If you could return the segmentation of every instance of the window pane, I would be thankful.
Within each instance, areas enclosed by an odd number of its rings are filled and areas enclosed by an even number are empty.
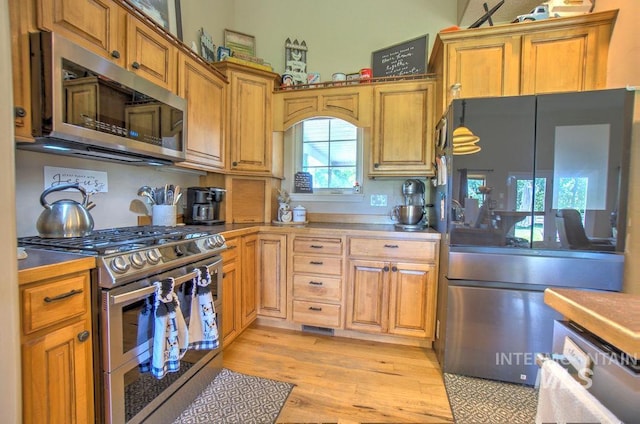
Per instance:
[[[331,166],[355,166],[357,161],[356,140],[351,140],[349,141],[331,142],[329,147],[330,151],[330,162]]]
[[[302,166],[302,171],[311,173],[313,180],[313,188],[318,189],[343,189],[352,188],[357,179],[358,173],[359,144],[357,128],[348,122],[333,118],[319,118],[303,121],[302,132],[301,155],[300,162]]]
[[[332,140],[355,140],[357,136],[357,131],[356,127],[349,123],[345,121],[335,119],[331,121],[330,135]]]
[[[303,122],[303,142],[312,141],[329,141],[329,120],[325,119],[314,119],[312,120],[307,120]]]
[[[309,143],[305,142],[303,145],[303,155],[302,159],[303,167],[328,166],[329,164],[329,144],[325,142],[317,142]]]

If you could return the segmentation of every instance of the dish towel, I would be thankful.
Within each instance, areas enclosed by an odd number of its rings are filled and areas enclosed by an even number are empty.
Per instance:
[[[188,329],[180,308],[178,297],[174,290],[175,281],[172,277],[155,283],[156,291],[154,310],[155,314],[152,361],[151,374],[160,380],[169,372],[177,372],[180,367],[180,360],[186,352],[188,345]]]
[[[216,314],[211,289],[211,274],[206,266],[195,268],[196,274],[194,280],[190,314],[189,331],[189,348],[197,350],[208,350],[217,348],[219,344],[219,334],[216,319]]]
[[[145,305],[141,308],[138,316],[137,337],[137,344],[138,346],[147,344],[152,338],[154,325],[153,306],[148,296],[145,301]],[[139,372],[144,373],[150,372],[151,368],[151,361],[150,359],[139,364]]]
[[[560,365],[552,360],[545,360],[542,365],[536,420],[536,424],[549,423],[592,423],[611,424],[623,423],[616,417],[577,381]]]

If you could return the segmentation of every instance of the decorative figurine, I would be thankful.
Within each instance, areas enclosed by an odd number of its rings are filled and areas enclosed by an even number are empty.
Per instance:
[[[294,84],[307,84],[307,78],[308,78],[306,70],[307,52],[307,46],[305,41],[299,43],[297,39],[292,42],[288,37],[285,43],[285,53],[286,57],[285,68],[285,74],[289,74],[293,77]]]

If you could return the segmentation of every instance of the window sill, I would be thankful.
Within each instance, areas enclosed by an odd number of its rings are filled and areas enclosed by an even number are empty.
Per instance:
[[[290,195],[292,204],[299,202],[331,202],[354,203],[359,203],[363,202],[365,198],[363,193],[355,194],[311,194],[291,193]]]

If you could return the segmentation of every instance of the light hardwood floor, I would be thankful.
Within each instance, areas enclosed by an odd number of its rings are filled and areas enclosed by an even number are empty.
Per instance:
[[[247,374],[293,383],[295,386],[278,418],[278,423],[453,423],[452,415],[438,363],[433,350],[320,335],[268,327],[252,326],[224,350],[223,361],[225,368]]]

